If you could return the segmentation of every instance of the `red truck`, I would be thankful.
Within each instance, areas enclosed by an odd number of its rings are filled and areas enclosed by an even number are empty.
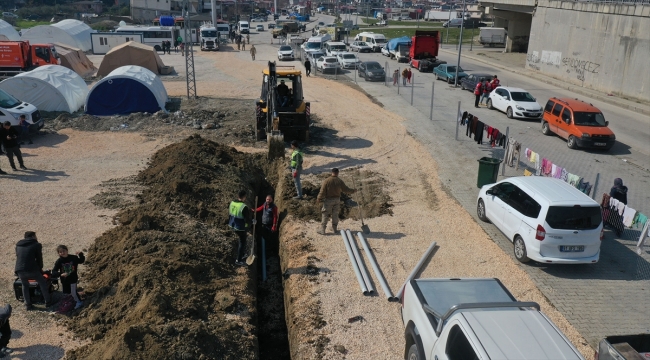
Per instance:
[[[53,44],[30,44],[29,41],[0,41],[0,72],[4,75],[14,75],[21,72],[31,70],[39,66],[55,64],[59,64],[59,57]]]
[[[416,68],[421,72],[431,72],[436,67],[441,64],[445,64],[447,61],[441,61],[437,59],[440,42],[439,31],[432,31],[416,30],[414,36],[413,35],[409,54],[410,58],[410,65],[412,68]]]

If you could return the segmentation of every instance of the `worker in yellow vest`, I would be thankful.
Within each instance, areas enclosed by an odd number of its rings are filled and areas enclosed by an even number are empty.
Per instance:
[[[235,264],[239,266],[244,266],[247,264],[244,262],[246,246],[247,233],[251,228],[251,222],[254,223],[256,219],[251,219],[251,214],[250,210],[245,203],[247,193],[246,190],[240,190],[238,194],[238,200],[231,202],[229,206],[229,225],[231,228],[239,238],[237,254]]]

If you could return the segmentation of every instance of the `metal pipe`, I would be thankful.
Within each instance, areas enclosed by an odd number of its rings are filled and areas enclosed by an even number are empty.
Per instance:
[[[433,82],[432,85],[432,93],[431,97],[430,112],[430,120],[432,120],[433,108],[434,100],[435,82]]]
[[[266,281],[267,277],[266,262],[266,251],[265,238],[263,237],[261,237],[262,255],[262,281]]]
[[[350,262],[352,266],[362,292],[364,295],[368,295],[369,292],[361,275],[355,259],[350,245],[348,241],[347,236],[344,230],[340,230],[340,232],[348,254]]]
[[[397,301],[398,299],[394,297],[388,286],[384,277],[380,270],[375,258],[366,240],[361,232],[358,232],[357,234],[366,253],[368,257],[370,263],[378,279],[384,293],[388,301]]]
[[[405,286],[409,282],[413,279],[423,265],[427,258],[428,258],[435,247],[437,243],[435,242],[434,241],[426,251],[420,260],[412,271],[409,275],[400,289],[400,290],[396,296],[396,298],[401,300]]]
[[[376,291],[373,287],[368,275],[367,270],[358,251],[358,248],[355,241],[353,236],[350,231],[351,230],[346,230],[347,237],[352,250],[357,262],[357,264],[367,288],[370,295]]]
[[[413,102],[414,88],[414,75],[413,73],[411,80],[412,80],[411,85],[411,106],[413,106]]]

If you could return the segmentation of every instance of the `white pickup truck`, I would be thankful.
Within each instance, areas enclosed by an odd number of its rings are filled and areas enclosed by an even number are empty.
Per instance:
[[[584,359],[576,349],[561,332],[539,309],[539,304],[532,302],[518,302],[498,279],[414,279],[405,285],[402,298],[402,316],[405,329],[406,344],[404,354],[406,360],[447,360],[514,359],[519,360],[534,359],[539,360]]]

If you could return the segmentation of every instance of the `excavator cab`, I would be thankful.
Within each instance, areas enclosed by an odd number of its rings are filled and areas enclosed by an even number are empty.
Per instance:
[[[310,103],[304,101],[301,72],[293,66],[276,66],[275,62],[268,62],[268,68],[263,71],[262,89],[260,98],[256,103],[256,140],[262,140],[266,139],[269,144],[269,159],[284,155],[284,140],[293,140],[308,141],[309,137],[310,113]],[[282,142],[282,155],[278,155],[280,146],[277,142]]]

